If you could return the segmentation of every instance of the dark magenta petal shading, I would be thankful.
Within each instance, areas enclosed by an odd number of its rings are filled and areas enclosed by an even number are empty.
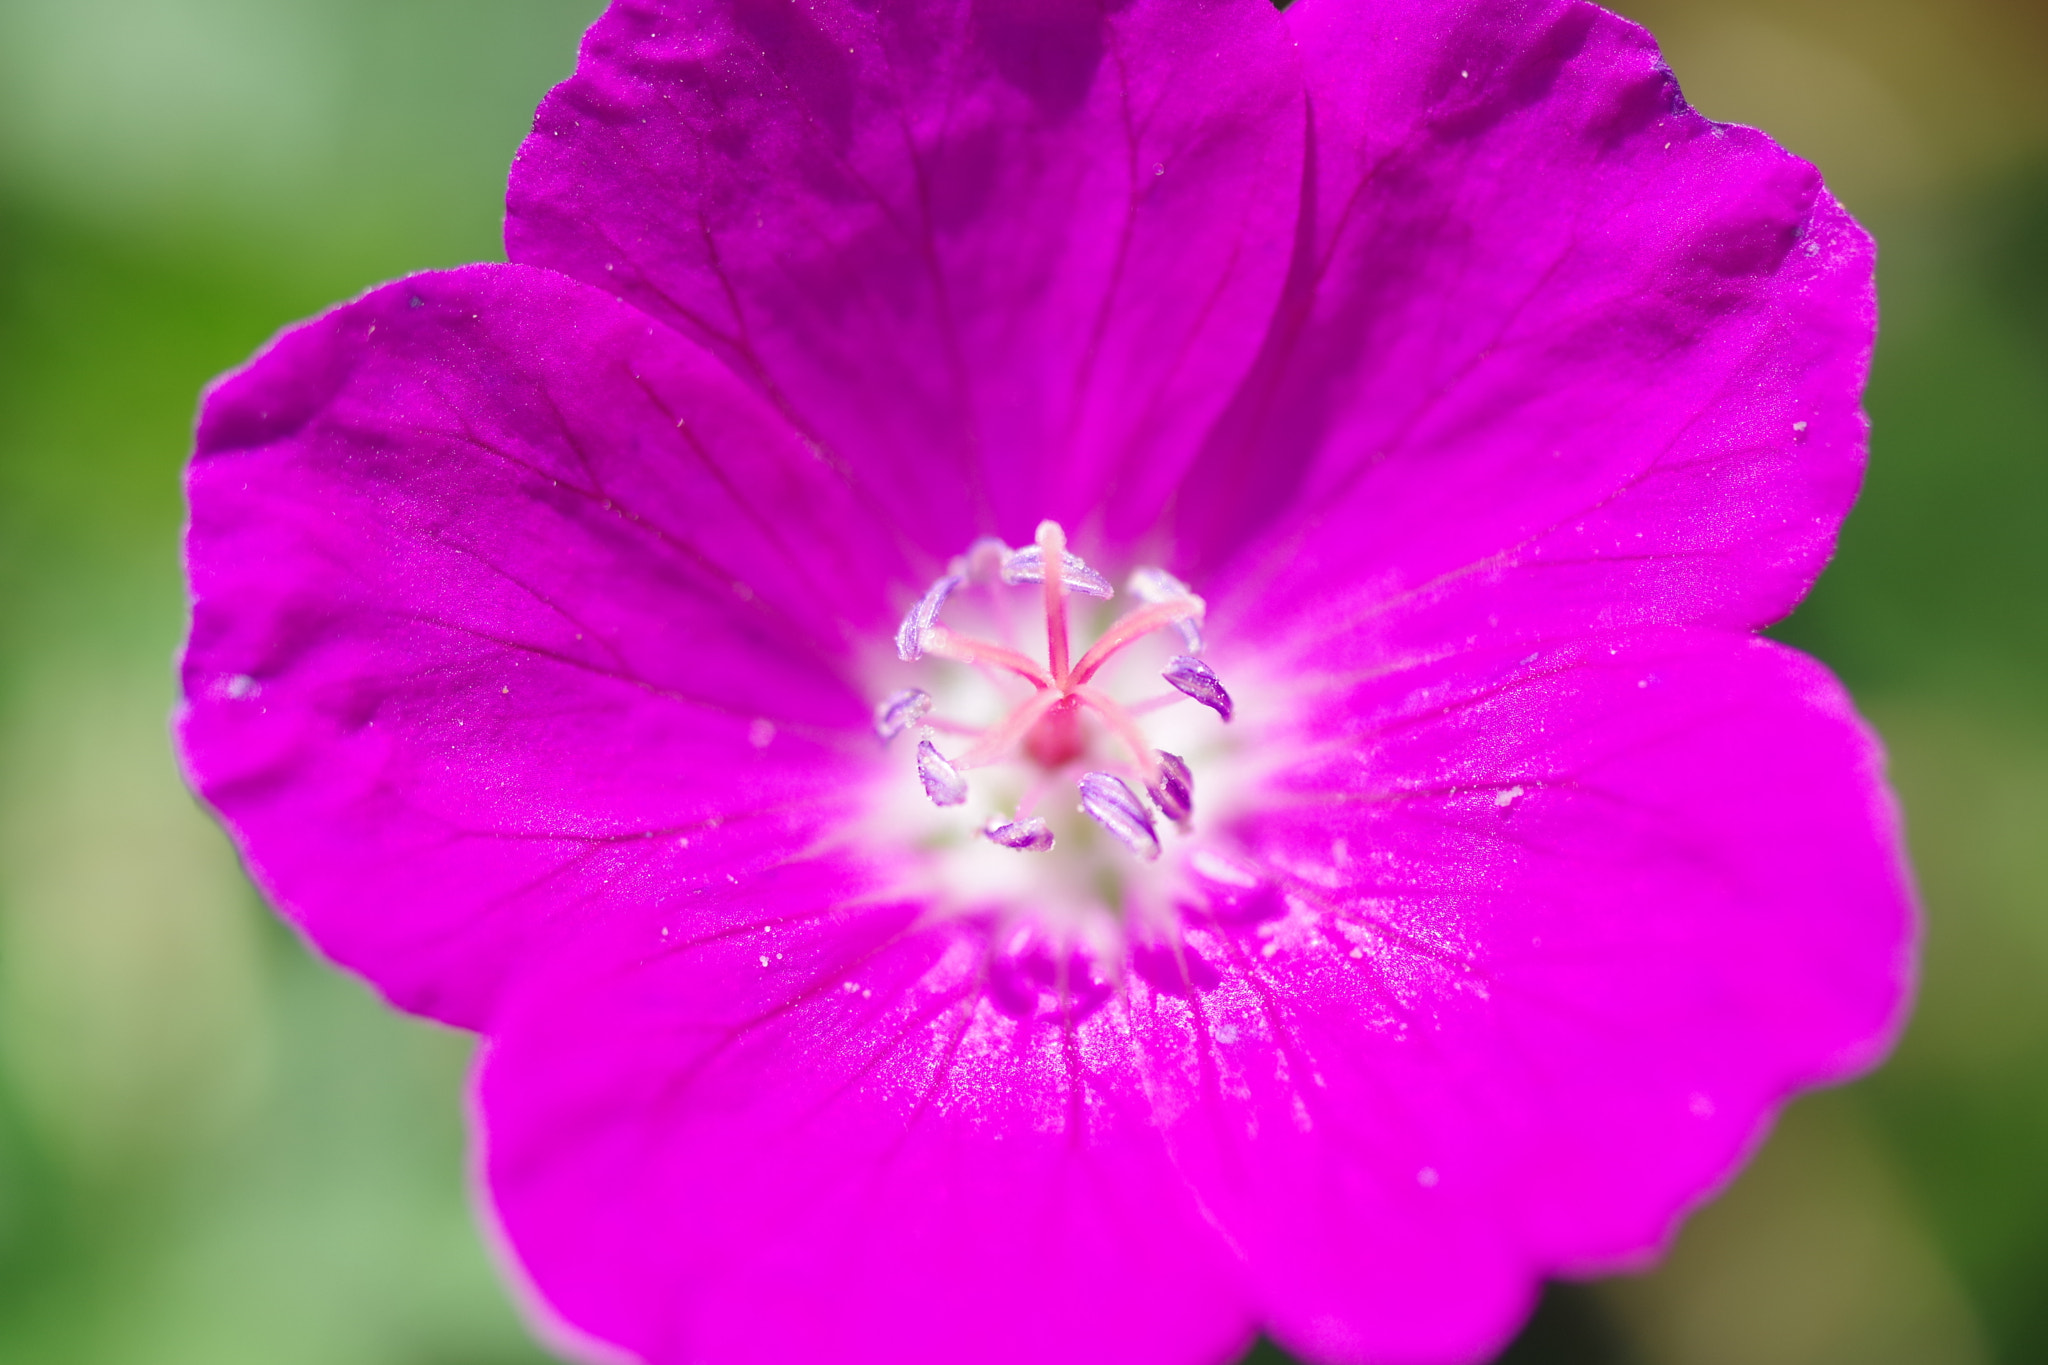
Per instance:
[[[1183,559],[1214,564],[1276,516],[1287,524],[1246,551],[1262,590],[1257,616],[1322,609],[1337,617],[1411,593],[1434,593],[1428,611],[1403,626],[1407,642],[1424,648],[1498,628],[1528,634],[1634,621],[1756,626],[1781,616],[1811,586],[1858,487],[1866,438],[1858,403],[1875,325],[1871,243],[1804,164],[1752,130],[1713,124],[1688,109],[1647,33],[1581,2],[1302,0],[1286,13],[1309,75],[1313,128],[1305,245],[1256,373],[1207,447],[1178,503]],[[1507,603],[1491,592],[1436,592],[1447,582],[1486,587],[1505,575],[1524,583]]]
[[[1390,1364],[1479,1360],[1512,1333],[1543,1274],[1614,1268],[1660,1246],[1683,1211],[1730,1172],[1791,1092],[1863,1069],[1890,1044],[1909,992],[1914,916],[1875,748],[1826,672],[1791,651],[1737,636],[1634,633],[1589,639],[1527,659],[1483,657],[1330,688],[1259,738],[1297,754],[1217,847],[1261,883],[1192,908],[1182,951],[1139,945],[1121,982],[969,922],[924,922],[914,906],[856,909],[836,900],[831,868],[793,868],[740,894],[722,934],[633,924],[557,958],[504,1015],[479,1085],[489,1189],[525,1270],[554,1313],[649,1359],[1218,1360],[1255,1320],[1314,1359]]]
[[[647,913],[772,863],[847,817],[847,775],[874,756],[858,739],[870,703],[848,678],[859,648],[888,634],[881,583],[905,571],[892,543],[831,470],[760,400],[693,344],[594,289],[525,267],[479,266],[394,283],[289,333],[208,395],[189,481],[188,565],[195,599],[179,734],[188,774],[225,820],[261,886],[321,947],[409,1009],[480,1027],[508,970],[556,931],[623,912]]]
[[[912,0],[876,7],[839,0],[720,0],[694,7],[621,0],[590,31],[576,75],[547,98],[512,170],[506,234],[512,259],[559,270],[615,293],[707,344],[856,473],[910,534],[937,556],[955,554],[977,530],[1023,541],[1041,516],[1063,517],[1081,549],[1153,533],[1159,507],[1257,349],[1285,273],[1300,191],[1303,91],[1290,36],[1267,0]]]
[[[693,939],[647,927],[605,937],[612,968],[580,971],[558,957],[547,980],[528,979],[492,1035],[477,1084],[486,1181],[507,1246],[544,1302],[538,1312],[649,1361],[811,1361],[911,1365],[1226,1361],[1248,1345],[1254,1319],[1240,1267],[1172,1161],[1124,1015],[1084,962],[999,944],[977,923],[921,923],[919,905],[848,906],[827,868],[786,870],[736,902],[730,930]]]
[[[1191,1049],[1177,1071],[1207,1102],[1176,1124],[1178,1158],[1242,1248],[1274,1333],[1314,1359],[1416,1362],[1477,1359],[1504,1341],[1527,1309],[1539,1273],[1606,1271],[1644,1259],[1757,1142],[1774,1109],[1798,1089],[1842,1080],[1874,1064],[1893,1040],[1910,996],[1916,923],[1898,826],[1876,749],[1838,685],[1813,661],[1764,641],[1732,636],[1640,633],[1588,638],[1520,659],[1482,654],[1366,680],[1331,679],[1260,738],[1298,755],[1229,834],[1293,912],[1250,927],[1222,916],[1190,939],[1232,982],[1204,999],[1208,1059]]]

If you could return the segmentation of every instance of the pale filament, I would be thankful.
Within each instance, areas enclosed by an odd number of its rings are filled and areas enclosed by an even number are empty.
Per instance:
[[[977,741],[954,762],[956,767],[963,769],[984,766],[1001,758],[1027,735],[1032,727],[1057,705],[1066,699],[1063,693],[1048,688],[1040,690],[1030,699],[1015,709],[997,725],[986,730]]]
[[[934,626],[925,631],[923,648],[925,653],[967,664],[1001,669],[1025,678],[1040,689],[1054,687],[1055,678],[1047,675],[1046,670],[1034,660],[1018,651],[997,643],[958,635],[941,626]]]
[[[1095,688],[1076,688],[1075,695],[1098,714],[1130,751],[1138,771],[1148,783],[1156,778],[1156,761],[1151,748],[1135,720],[1125,708]]]
[[[1062,686],[1085,684],[1118,652],[1144,635],[1201,613],[1201,606],[1191,598],[1148,605],[1129,612],[1112,624],[1086,653],[1072,671],[1071,678],[1055,673]]]
[[[1053,783],[1053,774],[1041,772],[1033,777],[1018,800],[1013,818],[1020,821],[1030,817]]]

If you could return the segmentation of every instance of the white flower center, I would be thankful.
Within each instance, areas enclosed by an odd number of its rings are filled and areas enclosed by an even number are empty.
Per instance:
[[[1178,856],[1197,819],[1197,776],[1235,709],[1232,698],[1201,657],[1204,604],[1188,587],[1160,569],[1138,568],[1126,585],[1139,604],[1118,617],[1096,607],[1115,596],[1108,581],[1068,551],[1061,526],[1046,520],[1031,545],[1015,551],[991,539],[972,545],[909,611],[896,637],[899,658],[929,663],[923,686],[898,691],[877,706],[875,725],[883,740],[913,739],[883,819],[924,852],[934,900],[952,910],[1029,917],[1060,934],[1107,948],[1131,921],[1170,922]],[[1070,628],[1101,627],[1085,653],[1073,655]],[[1177,635],[1171,650],[1138,645]]]

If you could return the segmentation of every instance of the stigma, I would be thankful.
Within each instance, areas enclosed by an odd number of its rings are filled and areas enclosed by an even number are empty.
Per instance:
[[[1160,858],[1166,830],[1183,837],[1193,832],[1197,782],[1186,759],[1151,744],[1146,724],[1156,713],[1190,700],[1214,713],[1212,724],[1230,721],[1235,707],[1221,679],[1202,658],[1205,602],[1162,568],[1139,567],[1125,584],[1134,606],[1108,620],[1077,655],[1074,637],[1079,615],[1100,619],[1117,594],[1108,579],[1069,550],[1062,526],[1050,519],[1039,524],[1033,543],[1016,549],[986,537],[957,558],[909,609],[895,635],[896,656],[904,662],[962,665],[985,679],[996,700],[955,715],[936,698],[943,686],[904,688],[876,704],[874,728],[885,744],[907,733],[916,735],[910,774],[931,804],[946,811],[965,806],[976,787],[987,787],[1000,804],[977,828],[981,841],[1014,857],[1058,856],[1055,823],[1066,813],[1084,817],[1099,846],[1141,864]],[[1172,652],[1144,695],[1133,697],[1133,646],[1163,633]]]

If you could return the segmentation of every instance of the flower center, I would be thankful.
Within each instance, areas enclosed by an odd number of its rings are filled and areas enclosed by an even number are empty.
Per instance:
[[[1201,656],[1204,603],[1188,587],[1158,568],[1138,568],[1126,585],[1138,604],[1109,623],[1077,659],[1069,636],[1078,598],[1107,603],[1115,594],[1108,580],[1067,550],[1063,528],[1045,520],[1031,545],[1014,550],[991,538],[975,542],[910,610],[896,634],[897,655],[908,663],[932,658],[968,666],[988,684],[981,699],[949,696],[946,708],[925,687],[902,690],[878,705],[874,726],[885,742],[914,729],[916,776],[932,806],[965,807],[972,787],[989,785],[1000,799],[977,833],[988,844],[1024,858],[1052,853],[1059,841],[1060,794],[1071,793],[1089,823],[1069,832],[1100,831],[1128,858],[1150,863],[1161,855],[1163,825],[1185,835],[1193,831],[1195,776],[1180,755],[1154,746],[1145,732],[1152,715],[1189,698],[1230,720],[1233,700]],[[1128,700],[1117,695],[1130,685],[1130,646],[1160,631],[1175,631],[1182,647],[1157,675],[1171,689]],[[1032,588],[1043,626],[1043,662],[1020,637],[1034,633],[1020,619],[1017,588]],[[957,700],[986,718],[951,713]],[[954,625],[939,621],[951,605]]]

